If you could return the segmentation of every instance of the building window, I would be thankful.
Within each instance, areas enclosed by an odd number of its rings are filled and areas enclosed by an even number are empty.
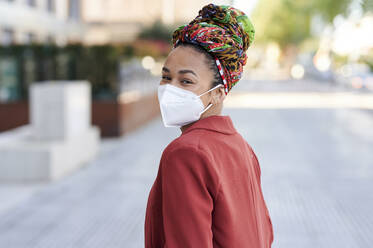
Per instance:
[[[51,13],[55,12],[55,0],[47,0],[47,11]]]
[[[5,29],[2,30],[1,40],[1,44],[4,45],[9,45],[14,43],[15,39],[14,31],[10,29],[5,28]]]
[[[27,5],[33,7],[37,6],[36,5],[36,0],[26,0]]]
[[[70,0],[68,1],[69,7],[69,18],[72,19],[79,20],[80,18],[80,0]]]

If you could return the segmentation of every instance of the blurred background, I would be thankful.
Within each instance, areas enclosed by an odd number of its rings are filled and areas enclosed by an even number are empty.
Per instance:
[[[163,64],[171,48],[171,33],[178,26],[192,20],[203,6],[209,3],[233,5],[246,13],[253,22],[256,32],[254,42],[247,52],[248,58],[243,77],[227,96],[222,114],[231,116],[236,128],[253,148],[261,165],[262,187],[274,228],[274,248],[310,247],[367,248],[373,243],[373,191],[373,0],[234,0],[228,1],[132,0],[0,0],[0,248],[28,247],[143,247],[145,211],[148,194],[156,176],[163,149],[180,134],[180,129],[163,127],[156,93]]]

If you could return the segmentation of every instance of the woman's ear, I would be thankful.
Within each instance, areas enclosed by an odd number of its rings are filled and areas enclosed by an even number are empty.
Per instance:
[[[213,91],[212,102],[215,105],[223,102],[225,98],[225,96],[226,96],[224,91],[224,87],[219,87],[218,89]]]

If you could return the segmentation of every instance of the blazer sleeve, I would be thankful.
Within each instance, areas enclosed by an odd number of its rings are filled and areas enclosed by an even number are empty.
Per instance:
[[[249,147],[250,155],[253,162],[254,160],[254,166],[257,178],[258,178],[259,182],[261,181],[261,170],[259,161],[252,147],[246,142],[248,149]]]
[[[165,238],[165,248],[193,248],[198,247],[213,248],[212,220],[213,200],[216,184],[216,177],[208,167],[209,161],[206,155],[202,152],[193,147],[181,147],[173,150],[166,156],[162,164],[162,205],[163,219]]]

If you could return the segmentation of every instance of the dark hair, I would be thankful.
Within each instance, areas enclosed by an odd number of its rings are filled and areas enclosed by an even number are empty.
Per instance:
[[[187,47],[191,47],[192,48],[196,51],[201,53],[205,55],[206,61],[209,68],[213,73],[213,79],[211,84],[211,88],[212,88],[220,84],[223,84],[223,81],[218,70],[214,57],[209,53],[202,47],[196,44],[185,42],[178,42],[177,44],[176,42],[175,48],[179,46]]]

